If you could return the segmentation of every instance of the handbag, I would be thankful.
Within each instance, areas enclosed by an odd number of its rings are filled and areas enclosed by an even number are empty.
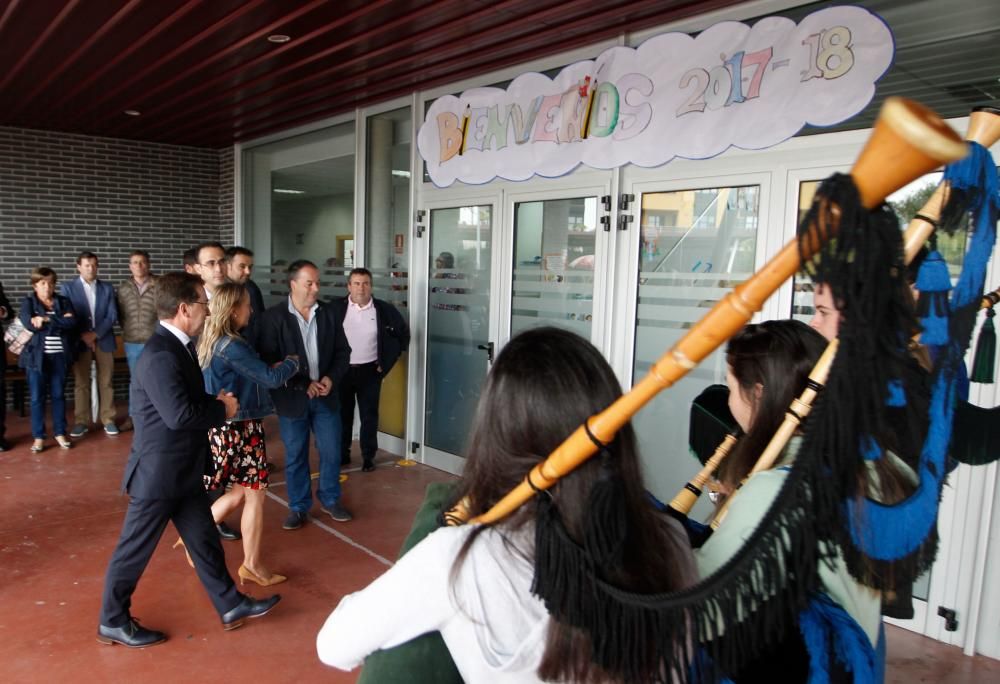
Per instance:
[[[32,337],[34,333],[25,327],[19,318],[15,318],[7,328],[4,333],[4,344],[11,353],[17,355],[21,354],[25,346]]]

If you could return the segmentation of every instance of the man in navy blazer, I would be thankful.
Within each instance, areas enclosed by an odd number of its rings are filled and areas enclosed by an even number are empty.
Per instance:
[[[261,318],[257,336],[258,351],[265,362],[274,363],[293,353],[300,358],[300,372],[280,388],[271,391],[286,452],[285,470],[290,512],[283,525],[286,530],[299,529],[306,520],[312,503],[309,457],[310,432],[314,433],[319,454],[319,482],[317,493],[323,511],[339,522],[349,522],[353,517],[340,503],[341,428],[337,387],[348,370],[351,351],[342,327],[335,322],[331,310],[317,302],[320,286],[319,271],[313,262],[298,260],[288,266],[289,297],[267,310]]]
[[[218,396],[207,395],[192,339],[200,333],[207,314],[207,300],[201,280],[193,274],[171,273],[159,279],[155,302],[160,323],[138,359],[131,387],[134,400],[134,437],[122,484],[130,499],[120,538],[111,558],[106,577],[97,639],[102,643],[144,648],[166,640],[166,634],[140,626],[130,615],[131,596],[168,522],[173,522],[226,630],[242,626],[246,619],[264,615],[281,599],[278,594],[259,602],[238,592],[226,566],[203,481],[209,449],[207,431],[237,414],[238,401],[223,389]]]
[[[115,436],[120,433],[115,421],[113,386],[114,356],[116,345],[113,328],[117,322],[117,305],[113,285],[98,279],[98,258],[93,252],[82,251],[75,260],[80,277],[62,285],[62,294],[70,299],[77,316],[78,325],[76,333],[79,338],[73,370],[75,387],[74,396],[75,421],[69,435],[75,438],[82,437],[89,428],[92,416],[90,372],[92,359],[96,361],[99,405],[99,419],[108,435]]]

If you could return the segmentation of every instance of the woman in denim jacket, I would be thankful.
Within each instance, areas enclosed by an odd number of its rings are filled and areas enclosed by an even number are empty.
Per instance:
[[[228,488],[227,492],[212,505],[213,516],[217,524],[244,501],[241,521],[244,560],[238,572],[242,584],[246,579],[265,586],[285,581],[286,577],[269,571],[260,560],[264,496],[269,474],[262,418],[274,411],[268,390],[284,385],[298,370],[298,358],[290,355],[272,368],[261,360],[256,352],[237,332],[246,326],[251,314],[250,298],[245,288],[238,283],[226,283],[216,288],[209,307],[210,311],[198,343],[198,356],[205,378],[207,391],[214,395],[223,390],[233,393],[239,399],[239,410],[232,420],[221,427],[209,430],[210,447],[215,467],[214,476],[206,476],[206,489]]]
[[[19,366],[26,370],[31,400],[32,452],[40,452],[44,449],[45,427],[44,413],[47,393],[51,396],[53,427],[56,441],[61,448],[68,449],[72,446],[66,434],[65,399],[64,391],[68,368],[72,365],[75,342],[73,335],[77,320],[73,307],[69,299],[55,293],[57,274],[52,268],[38,267],[31,273],[31,282],[34,292],[24,297],[20,309],[19,318],[24,327],[34,333],[20,354]]]

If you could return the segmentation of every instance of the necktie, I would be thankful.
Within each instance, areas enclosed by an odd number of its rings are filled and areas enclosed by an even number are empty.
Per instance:
[[[196,363],[198,362],[198,357],[196,349],[193,341],[189,340],[186,345],[188,351]]]

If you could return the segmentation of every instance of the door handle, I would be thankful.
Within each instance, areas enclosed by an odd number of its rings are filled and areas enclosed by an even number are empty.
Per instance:
[[[480,350],[486,351],[488,356],[488,360],[491,364],[494,358],[494,342],[489,342],[485,344],[481,344],[476,347]]]

